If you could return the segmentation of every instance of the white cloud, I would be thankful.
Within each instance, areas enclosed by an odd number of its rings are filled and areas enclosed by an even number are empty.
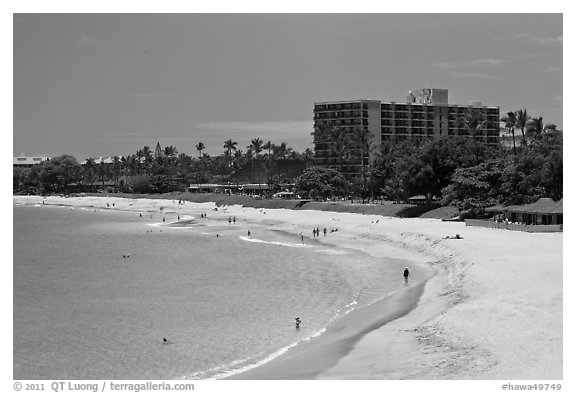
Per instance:
[[[533,45],[538,45],[542,46],[547,45],[563,45],[563,35],[551,36],[542,36],[526,33],[517,33],[509,36],[496,36],[492,38],[499,41],[518,41]]]
[[[470,78],[483,79],[487,79],[494,78],[495,76],[487,74],[482,73],[464,72],[455,72],[450,74],[457,77]]]
[[[449,70],[480,67],[488,66],[493,67],[501,65],[508,61],[503,59],[487,58],[477,59],[464,62],[439,62],[432,65],[432,67],[440,69]]]
[[[304,121],[273,121],[251,122],[216,122],[196,124],[191,127],[194,129],[204,129],[219,132],[228,132],[232,131],[245,134],[253,133],[256,138],[258,133],[275,134],[281,134],[293,132],[300,132],[304,130],[312,132],[312,120],[308,120]]]

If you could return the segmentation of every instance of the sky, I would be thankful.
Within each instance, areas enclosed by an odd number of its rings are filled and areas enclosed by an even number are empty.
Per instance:
[[[313,102],[367,98],[404,103],[409,90],[428,87],[449,89],[449,103],[466,104],[476,100],[490,106],[499,106],[501,113],[525,108],[530,116],[539,117],[563,129],[563,14],[383,14],[379,13],[351,14],[41,14],[14,13],[13,21],[13,155],[73,155],[80,161],[90,157],[133,154],[144,146],[175,146],[180,154],[198,155],[195,145],[202,141],[210,155],[222,154],[225,139],[234,139],[243,152],[255,137],[278,144],[284,141],[298,152],[311,147]]]

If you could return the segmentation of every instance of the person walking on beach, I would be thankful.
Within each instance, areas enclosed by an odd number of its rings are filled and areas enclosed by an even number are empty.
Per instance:
[[[406,284],[408,283],[408,279],[410,275],[410,273],[408,267],[406,267],[403,273],[404,279]]]
[[[301,238],[301,242],[304,243],[304,236],[302,231],[300,234]]]
[[[325,226],[323,230],[324,236],[325,237],[327,233],[327,229]]]

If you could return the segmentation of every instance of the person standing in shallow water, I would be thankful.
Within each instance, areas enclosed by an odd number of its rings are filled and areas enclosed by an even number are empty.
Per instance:
[[[408,267],[406,267],[403,273],[405,283],[407,284],[408,283],[408,279],[410,275],[410,273]]]

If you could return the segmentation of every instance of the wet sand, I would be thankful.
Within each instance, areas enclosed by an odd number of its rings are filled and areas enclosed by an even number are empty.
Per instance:
[[[322,372],[336,365],[340,359],[350,352],[356,343],[366,334],[397,318],[401,318],[412,310],[417,304],[422,293],[425,282],[420,282],[408,286],[387,298],[348,314],[332,326],[330,326],[324,334],[294,348],[278,358],[261,366],[239,374],[233,375],[228,379],[255,380],[263,380],[276,379],[280,380],[295,379],[314,379]]]

